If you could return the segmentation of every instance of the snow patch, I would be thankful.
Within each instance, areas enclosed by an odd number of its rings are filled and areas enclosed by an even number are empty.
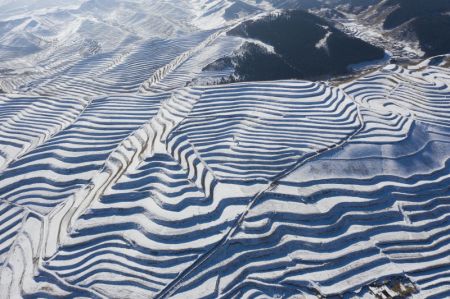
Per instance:
[[[316,43],[315,47],[318,49],[322,49],[329,53],[328,45],[327,43],[329,38],[332,34],[332,32],[328,31],[323,38]]]
[[[252,43],[264,49],[269,53],[272,54],[276,54],[275,48],[273,46],[256,39],[249,38],[245,38],[245,41],[251,43]]]

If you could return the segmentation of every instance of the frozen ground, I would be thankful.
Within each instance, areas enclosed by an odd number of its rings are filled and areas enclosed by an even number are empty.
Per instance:
[[[0,298],[323,298],[337,296],[344,298],[444,298],[450,296],[450,189],[450,71],[443,66],[447,60],[429,60],[410,68],[390,65],[340,86],[294,80],[203,86],[192,84],[225,75],[202,68],[238,49],[245,40],[225,35],[226,31],[247,18],[257,18],[271,9],[267,2],[251,8],[252,1],[204,0],[160,1],[119,1],[91,0],[80,3],[62,1],[53,7],[36,0],[18,15],[15,1],[1,1],[0,48],[0,202]]]

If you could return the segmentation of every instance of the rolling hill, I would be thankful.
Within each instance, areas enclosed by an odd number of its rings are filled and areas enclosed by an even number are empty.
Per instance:
[[[295,1],[194,0],[168,1],[85,0],[79,3],[63,1],[56,6],[35,1],[19,13],[13,1],[0,1],[4,17],[0,25],[0,169],[0,298],[415,298],[445,298],[450,296],[450,69],[450,55],[440,55],[409,65],[384,64],[336,84],[306,80],[302,76],[336,75],[350,64],[377,58],[385,51],[355,37],[331,23],[304,11],[279,11]],[[246,82],[211,84],[236,73],[249,74]],[[359,7],[368,2],[349,1]],[[313,7],[317,1],[304,1]],[[408,18],[400,26],[413,22]],[[285,79],[295,73],[297,79]],[[239,66],[233,59],[243,59]],[[360,8],[361,15],[370,11]]]
[[[385,56],[384,50],[371,45],[359,39],[350,37],[325,20],[301,10],[292,10],[283,13],[245,22],[228,32],[229,35],[234,35],[261,42],[256,44],[248,43],[231,59],[236,71],[233,77],[240,81],[278,80],[289,79],[305,79],[314,80],[332,77],[351,73],[351,66],[357,64],[373,61],[382,60]]]

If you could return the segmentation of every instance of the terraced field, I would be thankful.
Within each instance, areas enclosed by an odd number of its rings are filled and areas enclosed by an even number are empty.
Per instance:
[[[448,217],[450,134],[448,71],[438,67],[404,69],[397,66],[388,67],[339,87],[303,81],[256,82],[207,87],[176,88],[169,92],[146,95],[119,93],[84,100],[43,98],[39,96],[4,95],[2,103],[3,167],[0,182],[1,204],[1,284],[7,298],[52,296],[125,298],[172,297],[236,297],[345,296],[407,295],[441,298],[448,296],[450,289],[447,232],[450,228]]]
[[[152,10],[162,10],[154,31],[171,31],[166,37],[144,36],[143,27],[127,27],[135,18],[109,32],[120,43],[97,52],[92,41],[89,55],[72,54],[73,46],[62,47],[34,56],[41,66],[32,71],[0,70],[0,298],[443,298],[450,297],[450,70],[432,59],[411,67],[390,65],[337,87],[328,83],[293,80],[210,85],[201,85],[227,73],[204,68],[239,48],[245,40],[225,34],[239,22],[231,17],[237,9],[241,21],[260,16],[263,9],[251,10],[245,1],[183,1],[152,2]],[[200,7],[202,13],[187,12],[177,25],[167,20],[191,6]],[[104,1],[88,1],[92,5],[107,10]],[[207,26],[219,17],[223,17],[217,26]]]

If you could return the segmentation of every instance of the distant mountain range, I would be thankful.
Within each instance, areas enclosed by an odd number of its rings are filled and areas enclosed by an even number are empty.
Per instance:
[[[388,0],[380,3],[372,7],[368,10],[362,13],[362,18],[369,23],[379,22],[386,33],[398,39],[402,39],[416,41],[420,44],[420,48],[424,51],[426,56],[433,56],[450,52],[450,1],[446,0],[434,0],[430,1],[416,0]]]
[[[448,53],[450,49],[450,1],[446,0],[433,0],[429,1],[425,0],[300,0],[296,1],[282,0],[269,0],[273,5],[280,8],[298,9],[298,8],[318,10],[323,9],[333,10],[336,16],[342,13],[350,13],[364,22],[373,26],[377,26],[385,32],[383,33],[398,39],[419,43],[426,56],[431,56]]]

